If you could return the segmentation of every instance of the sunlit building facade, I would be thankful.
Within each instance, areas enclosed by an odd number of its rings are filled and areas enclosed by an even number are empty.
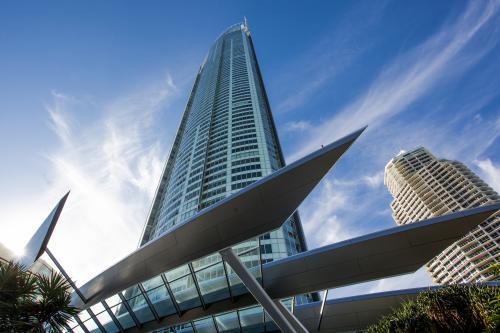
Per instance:
[[[141,245],[161,235],[177,225],[185,221],[202,209],[206,208],[284,166],[284,161],[249,30],[247,24],[235,24],[225,31],[214,43],[199,70],[159,186],[148,221],[144,230]],[[305,242],[299,218],[296,213],[278,230],[264,236],[260,240],[261,255],[263,263],[301,252],[305,250]]]
[[[419,148],[409,152],[402,152],[388,163],[385,169],[384,182],[394,199],[391,204],[394,220],[399,224],[406,224],[424,219],[466,209],[485,205],[500,201],[500,196],[490,187],[462,163],[443,159],[438,159],[424,148]],[[435,282],[441,284],[483,281],[491,280],[493,276],[489,269],[491,264],[500,261],[500,212],[485,221],[463,238],[450,246],[427,264],[427,269]]]

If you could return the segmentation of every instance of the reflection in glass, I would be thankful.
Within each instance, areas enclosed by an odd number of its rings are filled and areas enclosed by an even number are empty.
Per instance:
[[[91,318],[83,322],[84,326],[86,327],[89,332],[96,333],[101,332],[101,331],[94,320]]]
[[[149,321],[154,320],[154,316],[149,307],[143,295],[141,294],[130,300],[129,299],[129,304],[140,323],[145,323]]]
[[[201,306],[201,303],[192,276],[188,275],[177,280],[170,282],[170,286],[176,300],[182,310],[190,309],[196,307]]]
[[[243,332],[248,333],[261,333],[264,329],[263,316],[263,312],[262,307],[258,306],[253,307],[240,310],[239,313],[241,325],[243,329]]]
[[[104,328],[107,333],[114,333],[119,332],[119,330],[115,323],[113,321],[111,317],[107,312],[106,310],[96,314],[97,319]]]
[[[126,329],[135,326],[135,323],[125,307],[120,303],[111,308],[112,312],[120,323],[123,328]]]
[[[214,253],[203,258],[196,260],[192,262],[192,266],[195,271],[197,271],[214,264],[222,261],[222,259],[219,253]]]
[[[239,257],[242,262],[253,276],[260,282],[261,280],[261,275],[260,258],[259,247],[252,249],[239,255]],[[248,292],[246,288],[242,282],[230,266],[226,264],[226,266],[233,296],[244,294]]]
[[[160,275],[141,283],[144,289],[147,291],[151,289],[153,289],[161,285],[163,285],[163,281]]]
[[[169,282],[184,276],[190,273],[190,271],[188,265],[184,265],[166,272],[165,275],[167,279]]]
[[[236,311],[235,311],[224,314],[215,317],[219,332],[228,332],[235,333],[240,331],[239,327],[239,323]]]
[[[229,291],[223,264],[222,262],[214,265],[206,268],[196,273],[196,277],[200,288],[201,293],[204,299],[205,303],[210,303],[230,297]]]
[[[166,285],[161,285],[154,289],[147,291],[148,296],[156,311],[160,317],[166,316],[175,313],[176,311],[171,299],[165,286]]]
[[[194,325],[196,330],[196,333],[209,333],[216,332],[216,329],[214,325],[214,322],[211,316],[200,320],[194,321]]]

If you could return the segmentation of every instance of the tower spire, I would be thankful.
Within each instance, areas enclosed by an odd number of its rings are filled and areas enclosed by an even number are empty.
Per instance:
[[[248,31],[249,31],[248,21],[246,17],[247,16],[244,16],[243,23],[244,28]]]

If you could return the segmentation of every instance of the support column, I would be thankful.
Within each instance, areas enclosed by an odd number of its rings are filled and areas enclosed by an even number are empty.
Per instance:
[[[324,293],[322,303],[320,308],[319,319],[318,317],[317,331],[319,332],[321,328],[321,325],[324,311],[325,305],[328,295],[328,289],[326,289]]]
[[[285,308],[280,302],[278,306],[265,291],[255,278],[248,270],[231,248],[227,248],[219,252],[221,256],[231,267],[242,281],[245,286],[271,317],[281,330],[286,333],[307,333],[306,329],[301,330],[296,328],[303,327],[291,313],[283,310]]]
[[[79,296],[83,303],[86,303],[87,301],[86,299],[73,281],[70,277],[66,272],[62,266],[48,248],[46,248],[45,251],[50,258],[56,266],[60,272],[66,279],[68,283],[69,283],[76,293]]]

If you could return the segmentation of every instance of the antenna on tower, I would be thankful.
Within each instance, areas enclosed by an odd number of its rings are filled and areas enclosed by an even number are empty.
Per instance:
[[[244,16],[244,23],[243,21],[244,27],[248,30],[249,29],[248,24],[248,22],[246,16]]]

